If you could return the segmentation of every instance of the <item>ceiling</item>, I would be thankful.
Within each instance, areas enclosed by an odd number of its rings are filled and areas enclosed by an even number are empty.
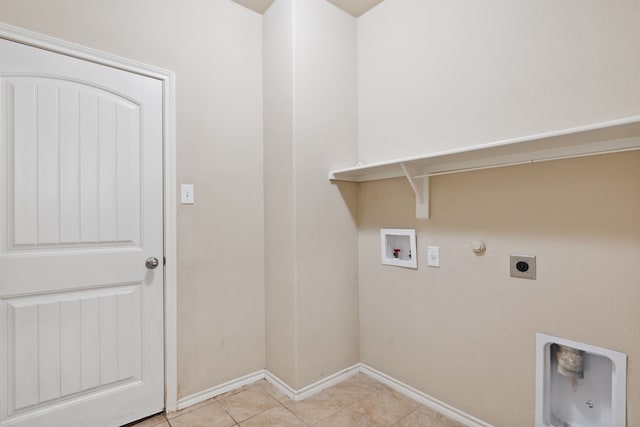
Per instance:
[[[326,0],[355,17],[358,17],[377,5],[384,0]],[[261,14],[265,12],[268,7],[272,4],[274,0],[233,0],[233,1]]]

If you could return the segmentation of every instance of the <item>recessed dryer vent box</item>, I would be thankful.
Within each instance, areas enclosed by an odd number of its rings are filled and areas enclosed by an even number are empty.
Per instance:
[[[381,229],[381,260],[382,264],[409,268],[417,269],[417,253],[415,229]]]
[[[608,349],[539,333],[536,336],[536,390],[535,427],[626,427],[626,401],[627,356],[623,353]]]

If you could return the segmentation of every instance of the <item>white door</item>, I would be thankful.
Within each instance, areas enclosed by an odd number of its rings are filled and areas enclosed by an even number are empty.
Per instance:
[[[158,80],[25,45],[0,39],[0,426],[117,426],[164,409],[163,337],[162,83]],[[144,260],[154,257],[160,260],[156,269],[147,268]]]

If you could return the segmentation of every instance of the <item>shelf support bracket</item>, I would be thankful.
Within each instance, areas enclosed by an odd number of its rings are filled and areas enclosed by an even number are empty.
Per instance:
[[[422,220],[428,220],[430,216],[429,207],[429,177],[425,176],[414,178],[408,166],[403,163],[400,163],[403,172],[416,196],[416,218]]]

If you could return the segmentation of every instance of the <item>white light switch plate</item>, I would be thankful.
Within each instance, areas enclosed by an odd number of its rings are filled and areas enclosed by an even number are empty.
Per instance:
[[[181,204],[194,204],[194,185],[192,184],[181,184]]]
[[[441,249],[439,247],[435,246],[428,246],[427,251],[428,258],[427,262],[428,266],[433,267],[440,267],[439,249]]]

